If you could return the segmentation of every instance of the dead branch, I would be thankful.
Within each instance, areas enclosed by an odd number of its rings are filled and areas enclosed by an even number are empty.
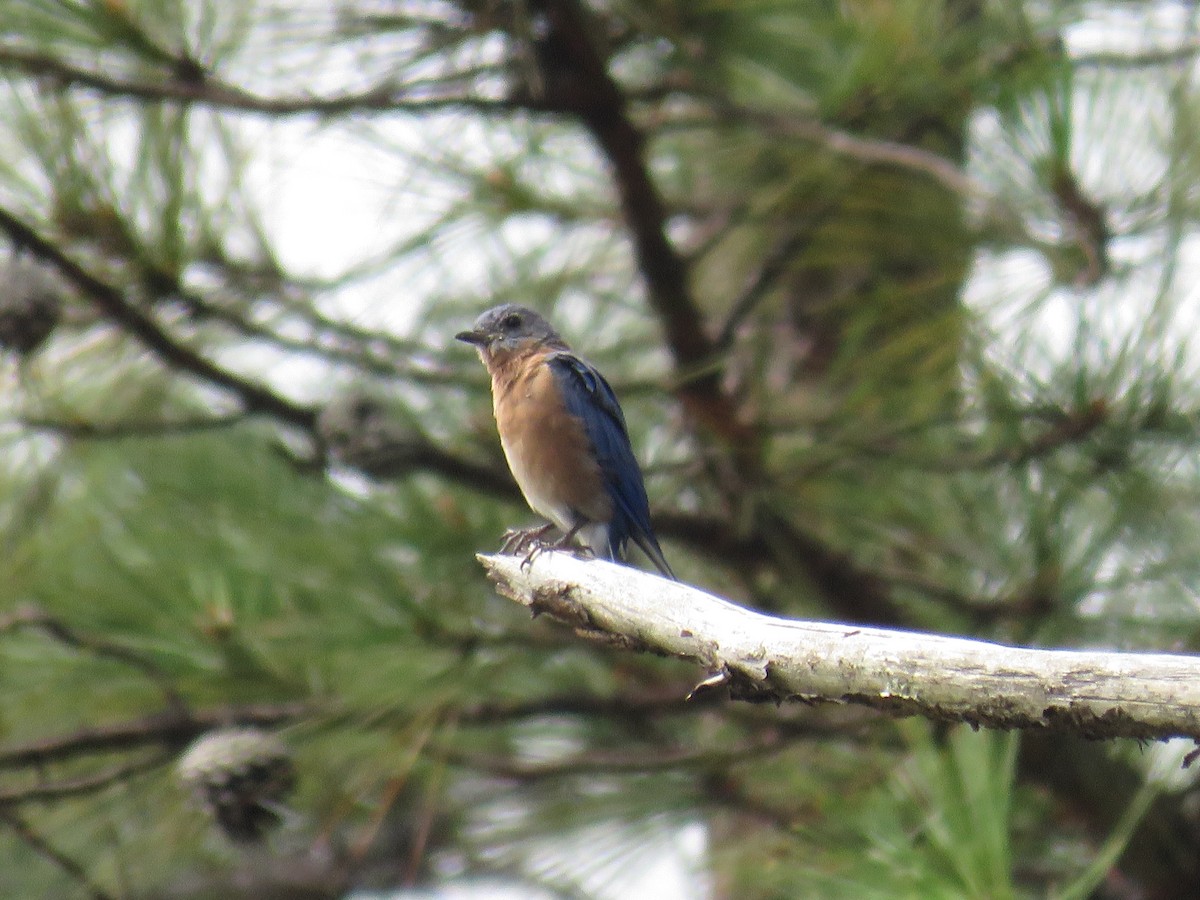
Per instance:
[[[727,687],[734,699],[861,704],[894,714],[1001,729],[1055,729],[1091,738],[1130,737],[1143,740],[1184,736],[1200,740],[1200,658],[1152,653],[1028,649],[953,637],[778,618],[754,612],[697,589],[619,565],[597,560],[584,561],[562,552],[544,552],[527,564],[519,557],[479,556],[501,594],[573,626],[580,635],[626,649],[679,657],[699,663],[709,673],[696,690]]]

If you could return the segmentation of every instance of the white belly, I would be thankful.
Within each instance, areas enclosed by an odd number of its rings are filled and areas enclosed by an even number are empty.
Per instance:
[[[568,506],[558,503],[554,499],[539,492],[538,487],[541,482],[526,465],[528,455],[520,452],[519,448],[512,448],[507,440],[501,435],[501,444],[511,471],[527,503],[534,511],[548,519],[565,534],[573,528],[578,520],[578,515]],[[576,534],[577,542],[586,547],[597,557],[609,558],[609,527],[605,523],[591,522],[579,528]]]
[[[569,507],[556,503],[555,499],[539,492],[539,478],[525,465],[529,455],[521,452],[520,448],[513,448],[502,434],[501,443],[506,459],[517,484],[530,507],[536,512],[544,516],[566,533],[574,524],[572,512]]]

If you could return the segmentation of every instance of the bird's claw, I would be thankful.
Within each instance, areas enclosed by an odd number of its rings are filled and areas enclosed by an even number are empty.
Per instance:
[[[534,538],[526,551],[520,565],[522,571],[528,570],[537,556],[549,549],[554,549],[536,538]]]
[[[552,545],[554,549],[560,549],[571,553],[578,558],[585,560],[596,559],[597,557],[594,551],[591,547],[585,545],[570,543],[561,543]]]
[[[527,567],[532,564],[533,560],[543,552],[550,551],[566,552],[578,559],[585,560],[597,559],[596,553],[591,547],[574,543],[574,535],[566,535],[557,541],[549,542],[536,541],[527,554],[522,566]]]
[[[571,530],[556,540],[548,542],[543,540],[544,535],[553,528],[553,523],[526,529],[509,529],[504,533],[500,553],[512,555],[523,555],[521,570],[528,570],[537,556],[546,551],[565,551],[583,559],[596,559],[596,553],[588,546],[575,543],[575,539],[578,528]]]
[[[517,546],[525,542],[528,537],[527,531],[516,529],[507,529],[502,536],[502,541],[498,552],[502,555],[508,554],[514,550]]]
[[[504,533],[500,553],[505,554],[517,555],[526,552],[526,561],[523,566],[531,562],[531,550],[543,547],[541,539],[553,527],[552,523],[541,526],[527,529],[509,529]]]
[[[550,525],[526,529],[509,529],[504,532],[500,549],[500,554],[517,554],[539,540],[551,527]]]

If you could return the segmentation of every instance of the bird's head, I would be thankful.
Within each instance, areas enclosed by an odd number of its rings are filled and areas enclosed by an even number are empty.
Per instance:
[[[541,346],[549,346],[566,349],[566,345],[548,321],[533,310],[514,304],[504,304],[487,310],[477,318],[471,330],[455,334],[456,339],[474,345],[485,362],[504,357]]]

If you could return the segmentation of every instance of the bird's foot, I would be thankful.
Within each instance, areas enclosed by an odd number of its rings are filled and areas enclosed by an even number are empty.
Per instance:
[[[545,525],[526,529],[509,529],[504,533],[500,553],[516,555],[534,546],[540,546],[542,537],[554,527],[550,522]]]
[[[556,540],[549,543],[536,538],[531,541],[521,565],[521,569],[527,569],[541,553],[551,551],[560,551],[569,553],[580,559],[593,559],[597,557],[590,547],[574,543],[575,533],[571,532]]]
[[[526,529],[510,529],[505,532],[503,542],[500,550],[502,554],[523,555],[521,566],[523,570],[529,568],[538,555],[547,551],[565,551],[583,559],[592,559],[597,557],[591,547],[574,543],[580,526],[576,526],[554,541],[543,540],[544,536],[554,527],[552,523],[537,527]]]
[[[550,549],[554,549],[553,545],[549,545],[535,538],[525,551],[520,567],[522,571],[529,569],[536,558],[542,553]]]
[[[577,558],[585,560],[596,559],[597,555],[591,547],[580,544],[576,544],[571,541],[560,541],[550,545],[547,549],[562,550],[570,553]]]

